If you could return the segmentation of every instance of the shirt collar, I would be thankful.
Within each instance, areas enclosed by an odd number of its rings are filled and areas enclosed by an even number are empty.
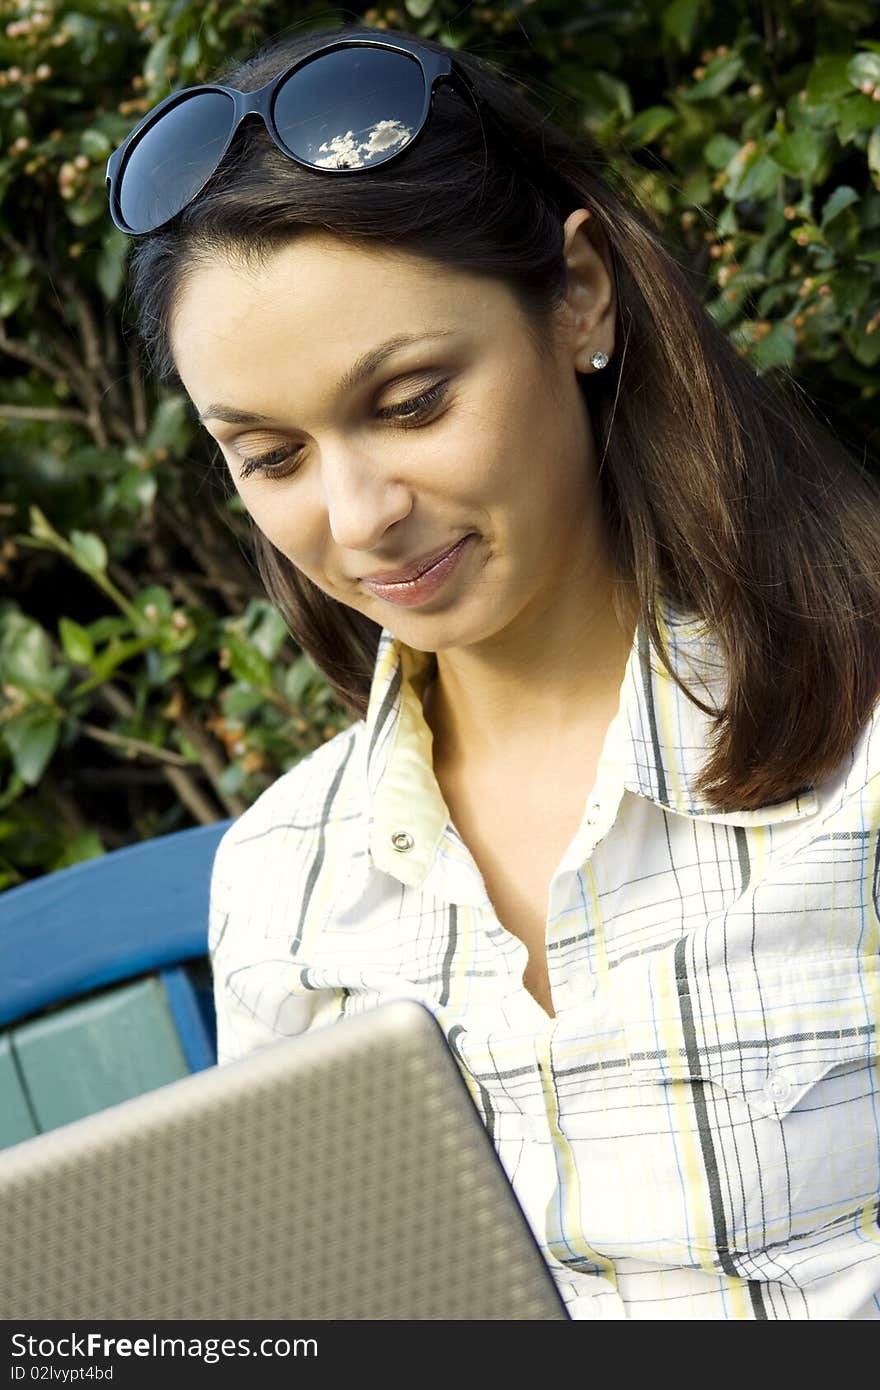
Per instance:
[[[434,666],[434,653],[415,651],[383,628],[380,635],[366,717],[366,782],[369,806],[369,847],[374,864],[407,884],[420,884],[433,860],[450,817],[432,767],[433,734],[422,712],[423,695]],[[640,616],[621,687],[618,710],[606,737],[595,781],[605,783],[616,774],[624,788],[678,814],[743,827],[775,824],[816,814],[819,805],[812,783],[788,798],[750,811],[717,811],[693,786],[713,744],[715,720],[687,698],[667,672]],[[724,700],[724,664],[722,651],[698,616],[663,602],[658,617],[674,670],[707,706],[716,707]]]

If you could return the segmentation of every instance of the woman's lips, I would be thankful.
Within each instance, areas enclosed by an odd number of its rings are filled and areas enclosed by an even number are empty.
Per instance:
[[[365,582],[374,583],[385,585],[410,581],[418,577],[452,550],[457,542],[442,549],[431,553],[398,570],[381,572],[371,576],[363,576]]]
[[[361,582],[378,596],[403,606],[414,606],[436,593],[452,573],[464,551],[469,548],[469,544],[475,537],[473,532],[464,537],[432,560],[417,562],[418,570],[408,578],[391,581],[374,578],[363,578]]]

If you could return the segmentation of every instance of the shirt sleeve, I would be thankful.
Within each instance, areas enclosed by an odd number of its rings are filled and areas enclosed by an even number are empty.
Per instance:
[[[295,963],[280,941],[270,942],[262,935],[260,906],[249,906],[248,890],[255,868],[247,855],[239,852],[233,824],[220,841],[213,864],[210,885],[208,948],[212,971],[217,1033],[217,1065],[237,1060],[263,1046],[305,1032],[314,1020],[325,991],[297,988],[297,982],[302,976],[302,963]]]

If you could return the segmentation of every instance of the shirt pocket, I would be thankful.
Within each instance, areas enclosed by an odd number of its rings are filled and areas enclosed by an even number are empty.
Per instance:
[[[880,1072],[877,1039],[880,987],[877,957],[756,957],[734,964],[696,964],[680,941],[674,949],[660,953],[626,982],[625,1031],[633,1101],[646,1117],[639,1136],[639,1167],[651,1190],[659,1240],[676,1258],[748,1277],[756,1269],[752,1255],[782,1246],[849,1217],[876,1199],[880,1188]]]

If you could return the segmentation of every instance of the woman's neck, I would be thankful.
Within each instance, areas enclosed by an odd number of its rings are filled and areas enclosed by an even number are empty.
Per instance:
[[[494,764],[560,757],[606,729],[614,714],[636,631],[638,608],[630,601],[620,622],[610,599],[590,613],[585,605],[566,622],[545,620],[531,632],[519,630],[515,645],[498,643],[437,652],[437,671],[424,692],[423,710],[434,737],[434,765],[471,766],[480,762]]]

